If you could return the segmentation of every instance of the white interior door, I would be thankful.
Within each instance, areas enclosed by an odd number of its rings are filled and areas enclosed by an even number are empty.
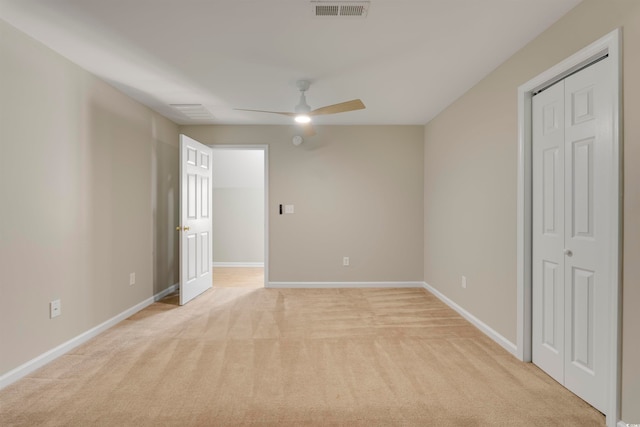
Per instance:
[[[607,332],[612,321],[608,301],[612,263],[611,258],[611,238],[608,227],[612,208],[609,195],[613,178],[613,127],[611,87],[607,77],[608,58],[570,76],[535,96],[532,101],[533,127],[533,188],[532,329],[532,357],[534,362],[561,383],[602,412],[606,409],[608,383]]]
[[[212,274],[211,270],[212,256],[212,223],[211,219],[212,203],[212,149],[184,135],[180,135],[180,225],[178,229],[180,237],[180,306],[185,304],[208,289],[212,287]]]

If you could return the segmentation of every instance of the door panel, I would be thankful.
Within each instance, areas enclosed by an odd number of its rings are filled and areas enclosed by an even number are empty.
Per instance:
[[[593,138],[574,142],[572,152],[572,162],[573,174],[571,178],[572,186],[571,211],[574,217],[571,219],[572,227],[572,237],[593,238],[593,221],[594,217],[593,206],[594,199],[593,176],[594,169],[593,160]]]
[[[196,195],[197,177],[195,174],[187,174],[187,212],[186,216],[190,219],[196,219],[196,209],[197,199]]]
[[[564,264],[563,260],[564,220],[564,92],[562,84],[556,84],[534,97],[532,105],[534,142],[532,156],[534,174],[533,193],[533,219],[532,297],[533,307],[532,316],[533,324],[540,326],[532,329],[532,358],[534,362],[560,383],[563,379],[564,335]]]
[[[571,338],[572,342],[571,349],[571,361],[575,364],[587,370],[589,374],[593,374],[593,360],[595,339],[593,326],[594,310],[593,286],[594,280],[594,272],[581,269],[574,268],[572,272],[572,282],[573,302],[572,313],[573,313]]]
[[[594,85],[588,85],[588,86],[578,90],[572,91],[571,96],[572,104],[571,102],[572,115],[571,113],[572,121],[571,123],[573,126],[589,121],[596,119],[593,112],[593,103]]]
[[[201,201],[202,199],[201,208],[201,214],[200,212],[202,218],[209,218],[209,195],[211,194],[211,190],[209,184],[209,180],[203,177],[201,181]]]
[[[542,207],[543,215],[543,232],[545,236],[557,237],[562,234],[559,233],[557,228],[561,219],[559,216],[562,211],[559,205],[559,192],[558,194],[559,184],[558,179],[560,176],[559,172],[560,168],[560,164],[558,160],[559,150],[556,146],[543,151],[542,165],[543,171],[542,177],[543,183]]]
[[[211,245],[210,238],[210,233],[206,232],[201,232],[199,241],[201,249],[199,263],[200,269],[199,273],[200,275],[208,273],[208,269],[212,262],[212,258],[210,256],[209,249]]]
[[[186,247],[186,259],[188,260],[187,265],[187,272],[186,277],[188,282],[193,280],[197,278],[197,264],[196,260],[197,254],[197,240],[196,235],[192,234],[185,237],[187,242]]]
[[[565,79],[565,99],[572,99],[565,114],[573,119],[565,127],[566,160],[565,165],[565,205],[566,213],[565,244],[572,254],[565,257],[566,317],[565,333],[572,337],[566,342],[567,362],[565,366],[564,384],[576,394],[601,411],[606,408],[608,379],[607,338],[610,322],[608,291],[611,284],[606,282],[611,270],[610,251],[611,237],[608,233],[610,220],[609,190],[613,173],[613,153],[611,87],[606,75],[610,60],[604,59]]]
[[[180,305],[185,304],[212,286],[211,266],[212,262],[212,224],[210,216],[211,208],[211,149],[184,135],[180,135],[181,205],[181,224],[178,228],[181,234],[180,243]]]
[[[548,349],[557,354],[561,351],[562,347],[557,345],[561,342],[561,328],[558,327],[558,308],[556,303],[559,298],[559,292],[562,292],[560,278],[558,274],[558,265],[547,261],[543,261],[544,275],[543,273],[542,296],[542,332],[543,330],[542,342]]]

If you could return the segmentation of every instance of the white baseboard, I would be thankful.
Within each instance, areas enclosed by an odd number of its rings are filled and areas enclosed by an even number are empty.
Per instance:
[[[289,288],[312,289],[345,288],[422,288],[425,282],[268,282],[266,286],[268,288]]]
[[[162,299],[168,295],[178,290],[179,290],[180,286],[178,282],[168,288],[156,294],[152,297],[153,301],[151,302],[156,302]]]
[[[255,267],[264,267],[264,262],[213,262],[213,266],[214,268],[223,267],[234,267],[238,268]]]
[[[617,422],[617,427],[639,427],[640,425],[640,423],[636,423],[630,424],[625,422],[621,420]]]
[[[154,295],[93,328],[42,354],[14,369],[0,376],[0,390],[24,377],[98,335],[113,326],[173,292],[179,288],[179,284],[175,284],[164,290]]]
[[[426,290],[434,295],[454,310],[506,350],[513,355],[517,357],[517,346],[470,313],[443,294],[425,282],[423,282],[423,285]]]

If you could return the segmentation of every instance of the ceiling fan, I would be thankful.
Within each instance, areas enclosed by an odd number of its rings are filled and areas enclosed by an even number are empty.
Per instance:
[[[301,93],[298,105],[294,108],[294,112],[283,112],[247,109],[235,109],[240,111],[244,111],[268,113],[276,114],[294,117],[295,121],[303,126],[305,136],[311,136],[315,134],[311,121],[311,117],[321,115],[333,114],[358,110],[366,108],[362,101],[357,99],[318,108],[313,111],[306,101],[305,92],[310,88],[310,82],[306,80],[299,80],[295,83]]]

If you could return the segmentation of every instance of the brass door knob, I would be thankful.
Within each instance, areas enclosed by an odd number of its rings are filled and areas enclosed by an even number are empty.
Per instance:
[[[188,231],[191,229],[187,226],[186,226],[184,227],[183,228],[184,231]]]
[[[182,231],[180,230],[187,231],[191,229],[187,226],[183,227],[180,226],[176,227],[176,231]]]

